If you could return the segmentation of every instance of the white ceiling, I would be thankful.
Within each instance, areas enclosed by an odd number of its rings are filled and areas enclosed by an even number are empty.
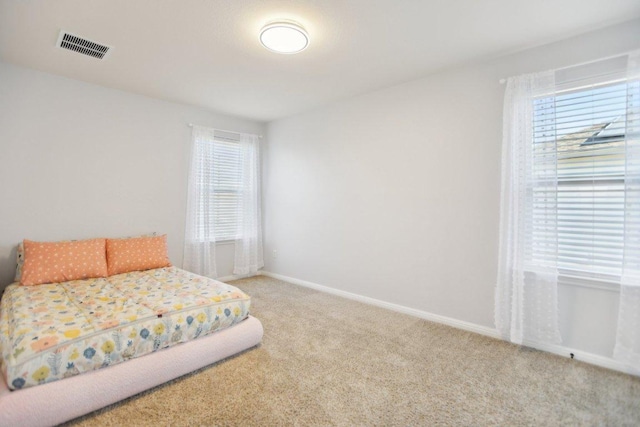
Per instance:
[[[636,0],[133,0],[0,0],[0,59],[9,62],[101,85],[262,121],[281,118],[336,100],[421,77],[439,69],[552,41],[640,17],[640,1]],[[279,55],[263,49],[258,40],[258,31],[265,23],[275,19],[288,19],[300,22],[310,34],[311,45],[298,55]],[[115,47],[108,58],[103,61],[55,48],[60,29]]]

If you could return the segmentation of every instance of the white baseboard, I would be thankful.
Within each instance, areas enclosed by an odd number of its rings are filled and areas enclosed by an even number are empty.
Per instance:
[[[640,371],[637,370],[627,365],[612,358],[559,345],[534,343],[525,341],[523,345],[564,357],[570,358],[573,353],[573,359],[601,367],[617,371],[636,376],[640,376]]]
[[[297,285],[309,288],[357,301],[387,309],[397,312],[407,314],[416,317],[464,330],[499,339],[501,338],[497,331],[493,328],[487,327],[464,321],[419,310],[400,305],[353,293],[286,276],[261,270],[260,274],[266,276],[285,281]]]
[[[263,275],[290,283],[364,303],[402,313],[444,325],[502,340],[504,340],[496,329],[416,309],[337,289],[311,282],[267,271],[258,271],[259,275]],[[569,358],[573,355],[573,359],[609,369],[637,376],[640,372],[624,364],[609,357],[574,349],[560,345],[542,345],[537,343],[525,342],[525,346]]]

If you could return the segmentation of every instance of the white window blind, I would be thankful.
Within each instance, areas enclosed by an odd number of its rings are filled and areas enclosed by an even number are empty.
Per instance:
[[[242,199],[241,194],[242,190],[241,181],[241,159],[239,142],[235,141],[226,141],[219,139],[214,140],[215,145],[214,152],[214,171],[213,175],[215,208],[214,217],[214,228],[216,231],[217,240],[232,240],[236,239],[238,206]]]
[[[198,210],[199,214],[203,216],[202,220],[198,222],[199,226],[197,230],[198,238],[203,241],[227,241],[237,239],[237,212],[242,199],[241,171],[242,159],[239,142],[232,137],[223,136],[217,130],[213,140],[201,140],[199,144],[213,144],[212,149],[202,150],[203,155],[210,156],[202,163],[209,166],[199,170],[201,180],[210,184],[205,191],[210,191],[213,198],[213,207],[208,210],[204,204],[205,197],[201,198],[203,201]]]
[[[534,99],[533,177],[530,188],[533,199],[531,216],[532,220],[527,261],[535,265],[544,265],[554,260],[561,275],[568,277],[594,279],[617,283],[622,273],[625,231],[625,138],[628,85],[626,81],[613,74],[599,78],[598,82],[579,80],[558,86],[556,92]]]

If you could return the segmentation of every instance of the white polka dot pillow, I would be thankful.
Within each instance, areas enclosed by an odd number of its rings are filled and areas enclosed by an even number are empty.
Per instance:
[[[16,272],[14,280],[16,283],[21,281],[23,265],[24,265],[24,243],[20,242],[17,248],[16,265]],[[140,237],[148,237],[157,236],[157,232],[150,233],[144,234],[140,236],[129,236],[125,238]],[[64,241],[65,242],[72,241],[70,240]]]
[[[134,271],[140,271],[171,266],[167,251],[166,235],[154,237],[143,237],[124,239],[107,239],[106,245],[107,251],[108,276]]]
[[[24,262],[20,279],[20,284],[28,286],[49,283],[56,283],[80,279],[103,277],[107,276],[106,239],[94,239],[75,241],[51,242],[36,242],[25,239],[23,243],[24,249]]]

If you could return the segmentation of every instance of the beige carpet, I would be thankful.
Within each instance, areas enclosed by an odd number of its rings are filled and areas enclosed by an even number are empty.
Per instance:
[[[252,314],[263,322],[265,333],[262,345],[236,356],[74,421],[70,425],[87,426],[105,425],[122,426],[215,425],[225,426],[332,425],[342,426],[474,425],[640,425],[640,379],[429,322],[263,277],[233,282],[252,296]]]

